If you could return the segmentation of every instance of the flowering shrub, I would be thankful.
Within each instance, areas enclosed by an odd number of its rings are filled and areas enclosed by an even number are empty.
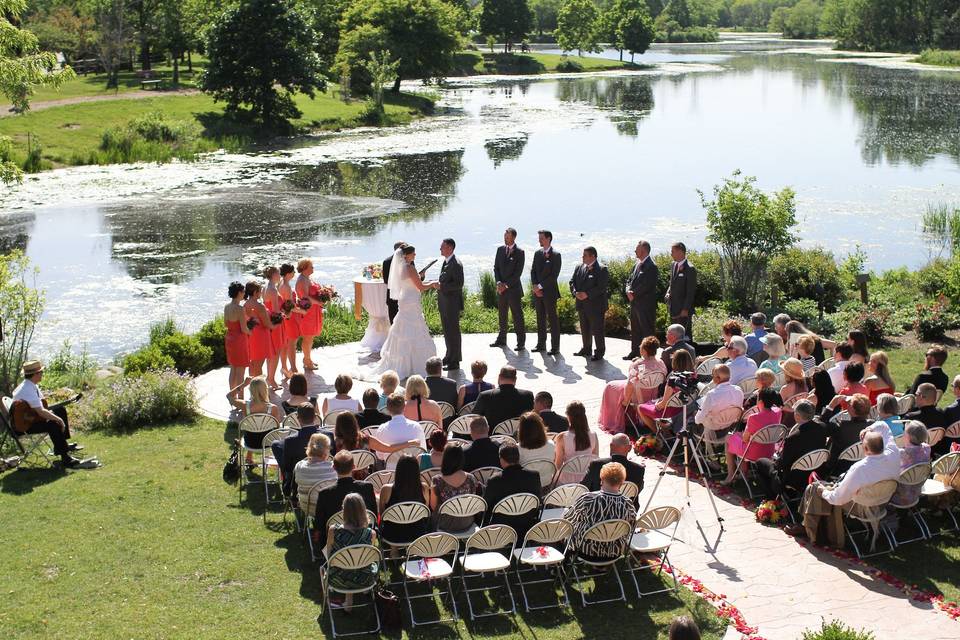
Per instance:
[[[872,306],[863,309],[854,317],[851,323],[851,329],[858,329],[864,333],[867,341],[872,346],[880,346],[884,344],[887,336],[891,333],[890,321],[891,319],[891,311],[885,308]]]
[[[938,299],[929,305],[921,303],[916,305],[916,316],[913,327],[919,339],[923,341],[931,341],[942,339],[952,320],[948,311],[949,305],[945,297],[941,295]]]
[[[171,370],[157,372],[151,371],[139,376],[124,376],[111,384],[98,387],[87,401],[80,404],[79,420],[87,429],[114,432],[127,432],[155,424],[192,418],[196,414],[197,400],[195,390],[190,379]]]

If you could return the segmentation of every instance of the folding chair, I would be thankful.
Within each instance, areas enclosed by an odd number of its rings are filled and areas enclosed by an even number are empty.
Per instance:
[[[752,377],[741,380],[737,385],[743,392],[745,398],[750,396],[756,389],[756,379]]]
[[[513,615],[517,612],[509,579],[509,571],[517,538],[517,532],[507,525],[488,525],[478,530],[467,539],[464,552],[460,559],[462,569],[461,580],[471,619],[498,615],[503,611],[497,610],[490,613],[478,614],[474,611],[471,593],[478,592],[482,593],[500,589],[500,585],[472,588],[468,587],[468,577],[472,577],[476,581],[482,580],[488,573],[494,576],[501,576],[510,601],[509,613]],[[501,552],[507,551],[506,556]]]
[[[787,398],[784,402],[783,407],[791,412],[792,412],[797,404],[802,401],[808,399],[809,392],[801,392]]]
[[[424,503],[410,501],[412,502],[402,502],[392,505],[383,511],[380,520],[381,530],[386,522],[398,525],[410,525],[430,520],[430,511]],[[381,547],[389,547],[392,552],[399,552],[405,555],[405,550],[412,543],[395,540],[389,540],[380,535]]]
[[[795,461],[791,466],[790,471],[794,471],[811,472],[819,469],[829,461],[830,453],[828,449],[823,448],[810,451]],[[780,497],[787,508],[789,516],[792,522],[797,523],[795,511],[791,508],[791,503],[799,504],[802,496],[800,494],[790,495],[787,493],[788,487],[782,487]]]
[[[515,574],[520,587],[526,611],[569,606],[569,600],[566,589],[566,576],[563,565],[569,540],[573,532],[573,527],[570,522],[560,519],[550,519],[536,524],[527,533],[521,546],[513,551],[513,557],[516,562]],[[559,584],[563,598],[555,604],[534,607],[530,605],[526,589],[530,586],[544,583]],[[524,580],[524,574],[535,573],[541,569],[554,572],[554,577],[537,580]]]
[[[635,501],[640,492],[639,488],[637,484],[631,481],[624,481],[621,486],[620,493],[632,501]]]
[[[441,470],[440,467],[433,467],[420,472],[421,482],[425,483],[429,487],[433,487],[432,482],[433,478],[441,474]]]
[[[338,415],[342,413],[346,413],[349,411],[342,409],[338,410],[333,410],[324,415],[322,422],[323,426],[331,427],[335,426]]]
[[[437,401],[441,411],[441,419],[445,421],[457,415],[455,407],[449,403],[441,401]]]
[[[280,466],[273,454],[271,444],[296,434],[296,429],[280,427],[269,432],[263,437],[261,463],[261,471],[265,492],[265,506],[263,514],[264,523],[266,523],[266,513],[270,505],[275,504],[285,503],[286,499],[282,489],[282,479],[280,475]],[[275,484],[280,488],[281,498],[279,502],[270,500],[270,484]],[[270,482],[268,474],[272,468],[276,474],[276,482]]]
[[[634,384],[637,389],[642,390],[658,389],[664,382],[666,377],[663,371],[646,371]],[[639,436],[642,422],[639,418],[639,407],[641,403],[638,395],[625,409],[625,419],[636,435]]]
[[[466,403],[462,406],[458,412],[458,415],[461,416],[471,414],[477,401],[472,402]]]
[[[743,411],[740,418],[740,422],[745,424],[748,419],[755,414],[759,413],[759,406],[755,405],[750,407]]]
[[[321,579],[323,587],[323,605],[329,615],[332,634],[333,638],[367,634],[372,633],[379,633],[381,626],[379,614],[376,604],[375,592],[379,584],[379,568],[383,563],[382,553],[373,545],[352,545],[333,552],[325,567],[321,568]],[[366,593],[370,595],[370,603],[352,606],[359,608],[368,606],[372,608],[375,616],[375,624],[372,628],[362,631],[347,633],[340,633],[336,631],[333,610],[330,598],[331,591],[343,594],[360,595]],[[373,564],[377,567],[371,585],[354,589],[344,589],[333,586],[330,582],[329,573],[330,568],[347,571],[368,571]]]
[[[344,513],[342,509],[336,513],[330,516],[325,524],[327,531],[331,527],[341,525],[344,519]],[[370,523],[370,526],[375,529],[377,528],[377,515],[373,512],[367,509],[368,518]]]
[[[845,515],[848,519],[859,521],[865,525],[864,530],[852,530],[849,525],[844,528],[858,558],[863,558],[882,554],[894,550],[895,543],[886,529],[880,526],[880,522],[886,515],[886,506],[897,487],[897,480],[890,479],[878,482],[861,488],[854,496],[850,504],[844,506]],[[863,553],[855,541],[858,534],[863,534],[870,539],[869,553]],[[889,549],[874,553],[877,540],[882,531],[889,545]]]
[[[475,414],[464,414],[466,415],[461,415],[452,421],[447,428],[447,436],[451,439],[455,437],[463,437],[467,439],[471,438],[470,426],[469,426],[473,419],[480,417]]]
[[[888,537],[892,539],[895,546],[929,538],[930,536],[925,522],[919,513],[917,507],[920,501],[922,488],[931,473],[932,466],[929,462],[925,462],[912,465],[902,470],[898,479],[898,488],[917,488],[915,496],[912,500],[897,501],[896,493],[887,506],[894,509],[898,515],[898,523],[903,520],[899,517],[904,511],[911,516],[919,532],[920,536],[903,540],[897,539],[897,529],[892,528],[889,524],[882,525],[887,531]]]
[[[573,578],[580,593],[583,606],[627,600],[617,565],[624,558],[628,540],[633,530],[633,525],[625,520],[612,519],[600,522],[590,527],[583,536],[582,543],[595,542],[593,543],[614,545],[615,552],[609,557],[601,558],[581,555],[578,548],[570,559]],[[609,575],[607,569],[611,569],[618,586],[620,594],[620,598],[612,598],[589,600],[582,583],[586,579],[593,579],[595,594],[599,578]],[[580,572],[579,568],[584,568],[584,574]]]
[[[719,456],[714,450],[714,445],[725,445],[728,430],[738,422],[742,414],[742,408],[735,406],[730,406],[710,415],[710,425],[704,424],[702,436],[696,439],[696,445],[702,452],[702,456],[705,461]],[[712,475],[709,465],[705,470],[707,474]]]
[[[862,442],[857,442],[842,450],[838,458],[839,461],[850,462],[851,464],[860,460],[864,457],[864,448]]]
[[[241,470],[239,484],[239,501],[242,506],[244,484],[253,484],[266,483],[266,477],[259,481],[251,481],[246,478],[247,472],[254,466],[247,463],[245,454],[249,452],[261,455],[261,464],[256,466],[263,466],[263,460],[264,448],[249,447],[246,441],[246,433],[266,433],[280,428],[279,422],[272,414],[257,413],[246,416],[239,422]]]
[[[654,420],[654,436],[661,441],[665,449],[669,448],[671,439],[664,435],[664,429],[669,428],[672,422],[672,418],[665,418],[667,409],[674,408],[683,408],[683,401],[679,393],[674,393],[667,402],[662,413],[660,418]]]
[[[932,448],[938,444],[945,436],[945,429],[940,427],[929,428],[927,433],[928,437],[928,445]],[[956,426],[960,427],[960,423]]]
[[[824,360],[824,361],[820,363],[820,367],[823,371],[827,371],[831,368],[836,365],[835,358],[829,357]]]
[[[422,420],[418,422],[423,430],[425,440],[429,440],[429,439],[435,430],[443,430],[441,426],[435,422],[428,420]]]
[[[506,435],[494,435],[490,437],[491,441],[496,442],[499,446],[510,445],[517,446],[517,441],[513,437]]]
[[[370,483],[373,486],[375,494],[379,495],[383,485],[392,483],[394,478],[394,472],[392,471],[380,470],[382,471],[376,471],[372,473],[365,478],[365,481]]]
[[[52,451],[52,442],[46,433],[34,434],[20,434],[14,429],[10,416],[10,410],[14,401],[9,397],[3,397],[0,403],[0,452],[4,451],[7,442],[11,441],[15,446],[17,454],[20,458],[20,466],[26,468],[42,468],[51,467],[56,464]]]
[[[905,394],[898,398],[898,414],[902,416],[913,409],[915,405],[915,396],[912,394]]]
[[[699,365],[697,367],[696,372],[698,378],[704,377],[708,378],[712,378],[713,368],[717,365],[722,363],[722,360],[718,358],[713,357],[704,361]]]
[[[469,441],[459,438],[449,438],[447,443],[448,445],[462,448],[467,446],[471,443]]]
[[[637,528],[630,538],[627,554],[627,570],[633,581],[639,597],[678,590],[678,580],[668,557],[669,550],[675,538],[681,515],[680,509],[670,506],[661,506],[649,510],[639,516],[636,521]],[[665,565],[673,579],[674,585],[673,590],[668,587],[647,592],[642,592],[636,574],[641,571],[657,569],[658,577]],[[636,556],[640,554],[656,554],[657,558],[654,563],[641,562]]]
[[[304,515],[304,531],[306,536],[309,552],[310,550],[311,560],[316,561],[319,557],[316,553],[313,542],[313,533],[316,526],[323,526],[324,523],[316,523],[315,518],[318,496],[321,491],[336,484],[336,480],[317,482],[305,491],[302,487],[298,487],[299,503],[300,508]]]
[[[376,465],[376,456],[368,450],[359,449],[350,451],[352,457],[354,462],[354,469],[359,470],[372,470]]]
[[[366,437],[375,436],[379,428],[379,424],[378,426],[373,426],[365,427],[360,430],[361,434]]]
[[[555,486],[562,484],[580,483],[585,475],[590,465],[598,457],[591,454],[584,454],[572,457],[563,463],[557,472],[551,484]]]
[[[553,461],[545,459],[530,460],[523,464],[522,468],[539,473],[541,478],[541,488],[546,488],[550,487],[556,474],[556,466]]]
[[[952,439],[960,439],[960,421],[957,421],[947,427],[943,437],[946,437]]]
[[[281,423],[281,428],[287,428],[297,430],[299,430],[301,427],[297,414],[295,412],[286,415]]]
[[[519,425],[519,418],[511,418],[501,422],[495,426],[491,433],[494,435],[508,435],[515,438]]]
[[[785,374],[782,370],[775,373],[775,377],[773,387],[774,388],[779,391],[786,383]]]
[[[751,484],[750,479],[744,469],[744,462],[749,470],[751,463],[749,457],[750,452],[762,446],[769,445],[774,445],[782,442],[786,436],[787,430],[785,426],[781,424],[772,424],[762,428],[753,435],[747,445],[742,457],[738,456],[735,476],[738,475],[742,478],[747,488],[749,497],[753,500],[754,496]]]
[[[401,457],[405,455],[409,455],[417,459],[424,453],[426,453],[425,449],[418,446],[410,446],[399,450],[395,451],[388,456],[386,460],[385,465],[388,470],[393,470]]]
[[[487,509],[487,502],[481,497],[474,494],[462,494],[451,498],[443,502],[437,510],[438,517],[447,516],[461,518],[475,517],[485,513]],[[478,526],[474,523],[462,531],[445,531],[459,540],[465,540],[478,530]]]
[[[921,490],[921,497],[931,500],[937,500],[943,512],[947,514],[953,523],[953,531],[960,531],[960,526],[953,512],[955,506],[945,504],[945,497],[955,493],[952,487],[935,478],[927,478]],[[949,453],[938,458],[932,465],[933,476],[950,477],[960,468],[960,453]],[[928,523],[924,520],[925,527],[930,537],[946,532],[943,528],[934,533]]]
[[[494,506],[491,512],[491,523],[494,516],[515,517],[522,517],[540,509],[540,501],[538,497],[531,493],[518,493],[506,497],[497,502]]]
[[[544,496],[543,501],[543,510],[541,514],[541,521],[562,518],[566,510],[574,504],[579,497],[587,492],[587,488],[580,484],[567,484],[556,487]]]
[[[470,472],[479,483],[485,486],[488,484],[491,478],[498,476],[502,474],[502,469],[498,467],[489,466],[491,467],[482,467]]]
[[[458,616],[451,580],[459,549],[459,541],[453,535],[443,532],[436,532],[423,535],[411,543],[407,549],[407,558],[403,565],[403,586],[413,627],[428,624],[456,621]],[[437,619],[418,621],[413,609],[414,600],[429,598],[432,603],[437,595],[442,599],[443,594],[448,595],[453,614],[452,618],[437,617]],[[429,586],[429,594],[411,595],[411,585],[425,582]],[[434,592],[433,585],[435,581],[446,581],[447,591]]]

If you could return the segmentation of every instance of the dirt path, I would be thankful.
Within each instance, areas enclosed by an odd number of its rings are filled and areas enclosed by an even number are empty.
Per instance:
[[[186,96],[199,94],[199,90],[193,89],[186,89],[177,91],[135,90],[114,94],[76,97],[45,101],[31,102],[30,111],[37,111],[55,107],[92,102],[123,100],[135,100],[155,97]],[[1,105],[0,110],[0,117],[5,117],[17,115],[9,110],[9,105]]]

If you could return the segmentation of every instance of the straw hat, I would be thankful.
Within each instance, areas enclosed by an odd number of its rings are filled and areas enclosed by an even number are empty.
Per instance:
[[[769,355],[776,358],[781,357],[786,354],[783,340],[778,334],[767,334],[765,337],[764,351]]]
[[[42,362],[38,360],[30,360],[24,362],[22,366],[22,371],[23,377],[30,377],[45,370]]]
[[[794,379],[801,380],[804,378],[804,372],[802,363],[797,358],[789,358],[782,364],[782,368],[786,376],[786,377]]]

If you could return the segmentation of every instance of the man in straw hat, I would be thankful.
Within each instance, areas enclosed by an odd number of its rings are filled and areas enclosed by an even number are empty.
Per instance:
[[[70,435],[66,410],[64,406],[45,407],[43,403],[43,394],[38,386],[43,377],[44,369],[43,363],[37,360],[28,360],[22,366],[23,382],[14,390],[13,397],[14,404],[21,401],[27,404],[35,413],[37,418],[25,432],[31,434],[47,433],[53,444],[55,454],[60,456],[63,466],[71,468],[77,468],[81,461],[70,454],[82,448],[79,444],[68,442]]]

